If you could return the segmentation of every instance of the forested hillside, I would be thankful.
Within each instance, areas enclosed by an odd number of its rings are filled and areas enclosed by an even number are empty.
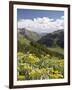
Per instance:
[[[64,30],[59,30],[52,33],[48,33],[46,36],[42,37],[39,41],[38,39],[38,43],[45,45],[49,47],[59,47],[64,48]]]

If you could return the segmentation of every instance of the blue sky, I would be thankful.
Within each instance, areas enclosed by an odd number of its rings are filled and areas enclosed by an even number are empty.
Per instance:
[[[64,12],[63,11],[59,11],[49,10],[40,10],[26,9],[17,9],[17,20],[24,19],[31,19],[39,17],[42,18],[43,17],[47,17],[55,19],[60,18],[62,16],[64,16]]]
[[[17,9],[17,19],[18,23],[17,21],[18,25],[18,28],[26,28],[28,30],[34,31],[40,33],[45,32],[49,33],[57,30],[64,29],[64,11],[60,11],[48,10],[40,10],[26,9]]]

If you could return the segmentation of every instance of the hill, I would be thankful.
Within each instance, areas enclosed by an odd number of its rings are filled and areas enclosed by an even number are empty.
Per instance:
[[[44,45],[48,47],[59,47],[64,48],[64,30],[58,30],[56,31],[55,31],[51,33],[49,33],[41,38],[41,39],[37,41],[38,43]]]
[[[39,34],[33,31],[25,29],[26,28],[21,28],[23,29],[18,29],[18,33],[25,37],[26,38],[31,41],[38,41],[42,36]]]

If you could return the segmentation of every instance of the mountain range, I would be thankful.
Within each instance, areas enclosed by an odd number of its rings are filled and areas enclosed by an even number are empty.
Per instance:
[[[20,34],[29,40],[32,41],[36,42],[42,45],[44,45],[48,47],[57,47],[55,46],[59,47],[64,48],[64,30],[63,29],[55,31],[51,33],[39,33],[28,30],[24,28],[20,29],[18,29],[18,33]]]

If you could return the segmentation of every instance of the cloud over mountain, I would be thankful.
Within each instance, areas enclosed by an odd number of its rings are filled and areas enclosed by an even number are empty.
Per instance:
[[[40,17],[32,19],[23,19],[19,20],[17,24],[18,24],[18,28],[21,29],[22,28],[26,28],[26,29],[40,33],[44,32],[43,33],[49,32],[48,33],[61,29],[64,29],[64,16],[62,16],[58,19],[54,20],[53,18],[43,17],[42,18]]]

